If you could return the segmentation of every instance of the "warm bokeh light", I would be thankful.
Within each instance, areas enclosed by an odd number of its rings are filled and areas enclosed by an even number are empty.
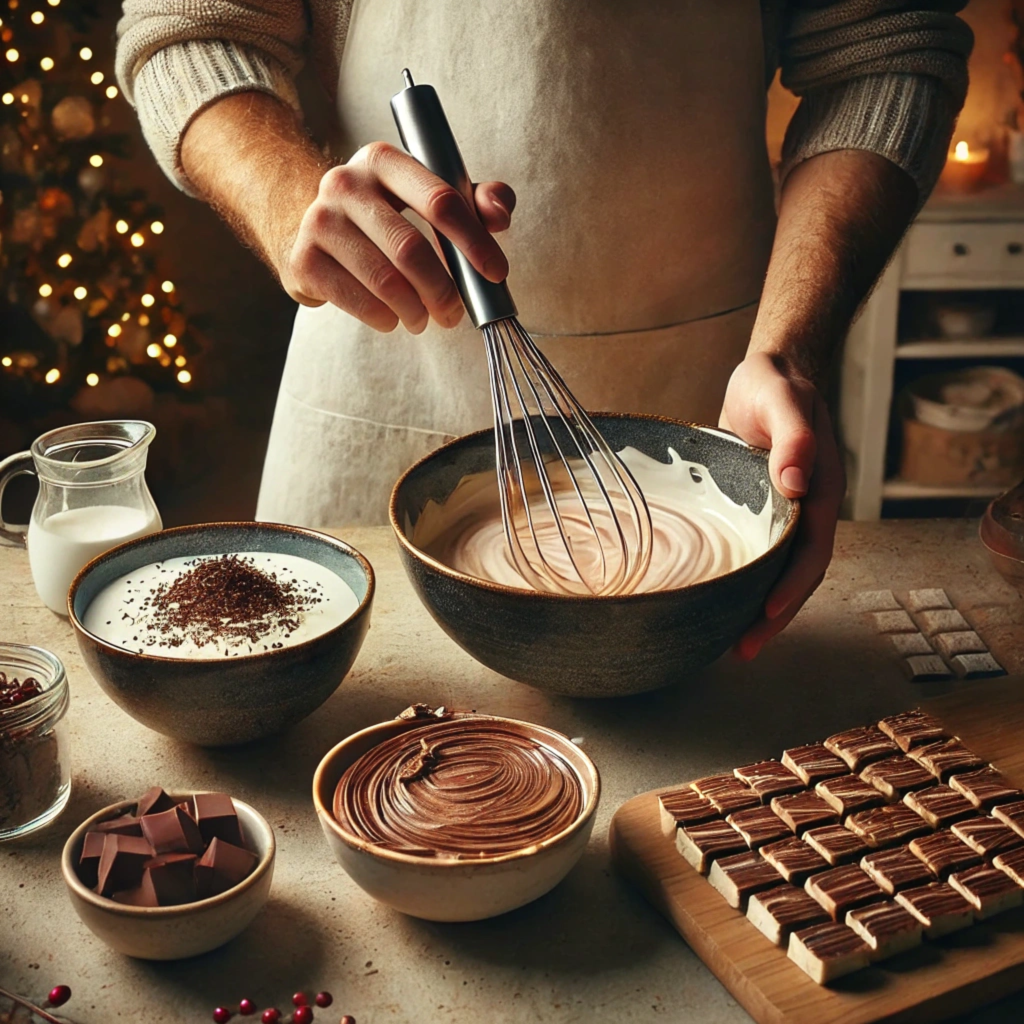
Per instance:
[[[40,62],[40,66],[43,71],[49,71],[53,69],[55,65],[55,63],[53,59],[49,57],[43,57]]]
[[[12,358],[8,356],[4,356],[0,361],[0,365],[1,364],[5,367],[10,367],[13,362]]]
[[[179,355],[174,361],[176,366],[181,367],[186,364],[186,357],[183,355]]]
[[[97,71],[90,76],[90,80],[94,85],[98,85],[103,82],[105,77],[103,72]]]
[[[115,85],[111,85],[106,88],[105,94],[109,99],[113,99],[117,97],[119,93],[118,89]]]
[[[164,226],[163,222],[159,221],[153,221],[151,225],[151,230],[154,234],[158,235],[162,234],[164,230]]]
[[[53,289],[51,285],[47,283],[45,283],[39,286],[39,295],[45,298],[53,294]]]
[[[67,268],[72,263],[73,257],[68,253],[64,253],[58,258],[57,263],[60,268]]]
[[[141,296],[141,304],[145,307],[152,307],[155,302],[155,297],[151,294],[148,293]]]
[[[173,348],[177,343],[177,337],[173,334],[166,334],[163,340],[164,345],[168,348]]]
[[[11,48],[6,51],[5,56],[8,61],[12,63],[16,62],[19,59],[20,55],[18,50],[14,48]]]
[[[129,230],[129,225],[126,221],[122,220],[118,220],[115,225],[115,230],[120,234],[126,234]]]
[[[107,332],[109,336],[115,338],[121,335],[122,331],[120,324],[114,323],[109,327]]]
[[[137,248],[143,246],[145,239],[141,233],[137,232],[132,235],[130,240],[132,245]]]
[[[141,314],[138,318],[138,322],[141,326],[145,327],[149,326],[150,322],[150,317],[146,314]]]
[[[13,104],[15,98],[13,94],[9,92],[5,92],[0,99],[4,105],[9,105]]]
[[[74,294],[75,298],[79,300],[83,300],[87,297],[88,293],[87,288],[83,286],[79,286],[74,289]]]
[[[131,319],[131,315],[128,311],[122,314],[121,321],[123,322],[127,322]]]
[[[55,368],[51,368],[45,375],[45,379],[46,383],[51,384],[55,383],[59,380],[61,375],[59,369]]]
[[[55,7],[59,6],[60,2],[60,0],[48,0],[48,2],[51,7]]]
[[[40,11],[36,11],[31,14],[30,19],[33,24],[37,25],[42,24],[45,19],[44,13]]]
[[[93,154],[95,155],[90,156],[89,161],[90,165],[95,168],[99,168],[103,165],[104,161],[102,156],[98,154]]]
[[[188,384],[192,379],[192,375],[188,370],[182,369],[177,374],[177,380],[183,384]]]
[[[954,150],[955,159],[962,161],[967,160],[969,155],[969,147],[967,141],[960,141],[956,143]]]
[[[88,46],[80,48],[79,55],[82,60],[86,61],[90,60],[93,56],[93,51]]]
[[[161,288],[164,293],[168,294],[172,293],[175,289],[174,283],[168,280],[166,280],[161,284]]]
[[[146,351],[148,356],[152,358],[158,358],[161,354],[162,350],[159,344],[155,343],[150,343],[147,347]]]
[[[90,373],[85,377],[87,385],[93,387],[99,384],[99,378],[98,374],[94,373]]]

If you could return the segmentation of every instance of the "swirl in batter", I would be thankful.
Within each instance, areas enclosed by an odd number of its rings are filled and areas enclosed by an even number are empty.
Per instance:
[[[345,771],[335,792],[334,816],[350,832],[376,845],[412,856],[466,859],[526,850],[554,836],[576,822],[584,806],[583,785],[570,762],[524,727],[484,719],[464,718],[424,726],[386,740],[365,753]]]
[[[772,507],[770,494],[759,514],[734,502],[721,491],[705,467],[683,460],[674,449],[667,449],[671,461],[663,463],[627,446],[619,455],[641,487],[652,513],[653,551],[650,566],[634,592],[649,592],[682,587],[720,576],[752,561],[769,550]],[[464,477],[442,506],[429,501],[410,534],[413,544],[445,565],[475,578],[531,590],[514,565],[504,535],[495,472],[481,472]],[[544,520],[545,510],[537,503],[533,506],[541,534],[555,527]],[[596,512],[598,528],[611,529],[610,521]],[[567,558],[558,569],[571,573]]]

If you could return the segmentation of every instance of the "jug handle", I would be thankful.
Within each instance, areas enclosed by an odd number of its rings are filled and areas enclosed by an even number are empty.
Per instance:
[[[4,491],[9,482],[18,476],[27,475],[35,475],[32,456],[29,450],[12,455],[0,462],[0,536],[17,544],[25,544],[28,525],[12,524],[6,523],[2,517],[2,504]]]

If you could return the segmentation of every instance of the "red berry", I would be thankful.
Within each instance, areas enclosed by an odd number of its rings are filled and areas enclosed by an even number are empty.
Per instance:
[[[213,1019],[216,1024],[226,1024],[231,1019],[232,1015],[231,1011],[225,1007],[217,1007],[213,1012]]]
[[[311,1024],[314,1018],[313,1009],[307,1005],[298,1006],[293,1015],[293,1020],[294,1024]]]
[[[294,994],[292,998],[292,1002],[294,1006],[299,1007],[307,1006],[309,1001],[307,994],[301,991]]]
[[[70,988],[66,985],[58,985],[51,990],[48,997],[48,1002],[51,1007],[59,1007],[66,1003],[71,997],[72,993]]]
[[[257,1010],[257,1006],[251,999],[244,998],[240,1001],[239,1008],[239,1013],[244,1016],[248,1016],[254,1014]]]
[[[316,995],[315,1000],[316,1006],[324,1008],[329,1007],[333,1002],[333,997],[329,992],[323,991]]]
[[[352,1015],[345,1014],[341,1019],[340,1024],[356,1024],[356,1020]]]
[[[263,1013],[261,1017],[262,1024],[277,1024],[281,1015],[279,1010],[275,1008],[268,1008]]]

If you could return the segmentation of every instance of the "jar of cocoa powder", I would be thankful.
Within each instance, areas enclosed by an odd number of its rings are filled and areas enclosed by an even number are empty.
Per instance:
[[[67,728],[64,718],[69,705],[69,691],[64,666],[55,655],[39,647],[0,642],[0,841],[21,836],[44,826],[56,818],[67,803],[70,793],[70,769]]]

